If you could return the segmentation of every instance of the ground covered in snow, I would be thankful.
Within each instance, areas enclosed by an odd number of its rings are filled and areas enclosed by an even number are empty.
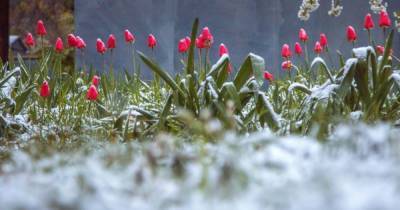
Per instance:
[[[66,152],[49,152],[45,155],[35,153],[35,146],[29,149],[3,150],[8,156],[0,165],[0,208],[9,210],[18,209],[42,210],[51,209],[113,209],[117,210],[126,209],[175,209],[207,209],[224,210],[241,209],[245,210],[260,209],[318,210],[322,209],[343,210],[364,210],[368,209],[397,210],[400,205],[400,130],[384,125],[368,126],[364,125],[340,126],[327,142],[321,143],[310,137],[277,137],[265,131],[245,136],[226,134],[224,139],[214,144],[193,142],[165,135],[160,135],[150,142],[140,142],[113,144],[90,140],[77,149]]]

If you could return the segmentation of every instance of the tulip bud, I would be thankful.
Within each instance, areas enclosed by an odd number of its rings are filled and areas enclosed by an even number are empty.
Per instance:
[[[308,36],[305,30],[306,29],[301,28],[299,31],[299,37],[300,41],[304,42],[308,41]]]
[[[284,44],[282,47],[281,54],[283,58],[287,58],[291,57],[291,53],[290,48],[288,44]]]
[[[95,85],[91,85],[88,90],[86,96],[87,99],[91,101],[93,101],[97,100],[98,94],[98,93],[97,89]]]
[[[96,48],[98,53],[103,54],[105,53],[107,49],[103,41],[99,38],[98,38],[96,42]]]
[[[69,47],[76,47],[77,45],[77,41],[76,37],[72,34],[68,34],[67,39],[67,40]]]
[[[378,55],[380,55],[384,54],[385,48],[383,46],[379,45],[377,46],[376,47],[376,51]]]
[[[210,48],[213,42],[213,36],[210,31],[208,27],[204,27],[199,37],[199,41],[200,41],[202,46],[204,47],[202,48]]]
[[[265,71],[264,74],[264,79],[269,81],[270,82],[274,79],[273,74],[272,74],[267,71]]]
[[[228,49],[222,42],[219,47],[219,55],[220,57],[225,54],[227,54],[228,56],[229,52]]]
[[[187,43],[185,39],[184,38],[182,39],[178,42],[178,49],[179,53],[185,53],[188,49]]]
[[[64,49],[63,44],[63,42],[61,38],[59,36],[56,40],[55,47],[55,51],[58,53],[62,53],[63,49]]]
[[[320,36],[320,41],[319,39],[320,44],[322,47],[323,48],[327,47],[328,43],[328,41],[326,35],[323,33],[321,33]]]
[[[44,24],[42,20],[39,20],[37,23],[36,31],[37,35],[42,36],[46,35],[47,34]]]
[[[116,39],[114,35],[112,34],[110,34],[108,39],[107,42],[107,48],[112,50],[113,49],[116,47]]]
[[[186,43],[188,47],[189,48],[190,48],[191,42],[191,38],[187,36],[185,38]]]
[[[383,10],[380,13],[379,26],[382,28],[386,28],[391,26],[391,21],[389,16],[387,12]]]
[[[124,32],[125,41],[128,43],[134,43],[135,41],[135,37],[130,31],[126,29]]]
[[[153,48],[157,45],[157,41],[153,34],[149,34],[148,38],[147,42],[148,40],[148,47],[152,49],[155,49]]]
[[[25,41],[26,46],[30,47],[34,47],[35,43],[35,40],[31,33],[27,33],[27,34],[24,41]]]
[[[349,42],[353,42],[357,40],[357,35],[355,30],[352,26],[348,26],[347,29],[347,38]]]
[[[82,49],[86,48],[86,44],[85,42],[81,37],[77,36],[76,37],[76,46],[78,49]]]
[[[319,41],[318,41],[315,43],[314,50],[316,54],[320,54],[321,53],[323,49]]]
[[[364,24],[364,28],[367,30],[372,30],[370,29],[374,28],[374,23],[372,17],[370,13],[368,13],[365,17]]]
[[[46,80],[44,81],[43,82],[40,88],[40,96],[44,98],[46,98],[50,96],[50,89],[47,81]]]
[[[295,45],[295,53],[300,56],[301,54],[302,56],[303,51],[301,46],[300,43],[296,42]]]
[[[286,60],[288,61],[284,61],[281,66],[282,66],[282,69],[286,70],[290,70],[292,68],[292,64],[290,60]]]
[[[196,38],[195,43],[197,48],[199,49],[203,49],[204,47],[202,39],[200,34],[199,38]]]
[[[92,79],[92,85],[93,85],[97,87],[99,86],[100,81],[100,77],[96,75],[94,75]]]

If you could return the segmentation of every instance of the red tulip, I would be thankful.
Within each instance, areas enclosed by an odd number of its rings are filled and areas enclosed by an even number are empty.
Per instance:
[[[147,42],[148,40],[148,47],[153,49],[157,44],[157,41],[153,34],[149,34],[148,38]]]
[[[355,30],[352,26],[348,26],[347,29],[347,38],[349,42],[353,42],[357,40],[357,35]]]
[[[186,43],[188,47],[189,48],[190,48],[191,42],[191,38],[187,36],[185,38]]]
[[[282,66],[282,69],[286,70],[290,70],[292,66],[292,64],[290,60],[286,60],[288,61],[284,61],[281,66]]]
[[[88,100],[93,101],[97,100],[98,94],[98,92],[96,86],[92,84],[89,88],[87,92],[86,97]]]
[[[44,24],[42,20],[39,20],[37,23],[36,31],[37,35],[42,36],[46,35],[47,33],[46,29],[45,28]]]
[[[134,43],[135,41],[135,37],[127,28],[124,32],[125,41],[128,43]]]
[[[301,55],[303,52],[302,48],[300,44],[301,43],[296,42],[295,45],[295,52],[297,55]]]
[[[376,47],[376,51],[378,55],[380,55],[384,54],[385,48],[383,46],[379,45],[377,46]]]
[[[291,53],[290,48],[288,44],[284,44],[282,47],[281,54],[283,58],[287,58],[291,57]]]
[[[318,41],[315,43],[314,50],[316,54],[320,54],[321,53],[323,49],[319,41]]]
[[[202,48],[210,48],[213,42],[213,36],[210,31],[208,27],[204,27],[201,33],[198,38],[198,41],[195,41],[199,43],[195,44],[201,49]]]
[[[113,49],[116,47],[116,39],[114,35],[115,34],[110,34],[108,39],[107,42],[107,48],[112,50]]]
[[[96,48],[98,53],[103,54],[105,53],[107,49],[103,41],[99,38],[98,38],[96,42]]]
[[[322,47],[323,48],[327,47],[328,43],[328,41],[326,35],[323,33],[321,33],[320,36],[320,41],[319,39],[320,44]]]
[[[72,34],[68,34],[67,39],[68,45],[71,47],[76,47],[77,45],[77,41],[76,37]]]
[[[55,44],[55,51],[58,53],[62,53],[63,49],[64,49],[63,44],[63,42],[61,38],[59,37],[58,37]]]
[[[299,39],[303,42],[309,41],[308,40],[308,36],[305,30],[306,29],[301,28],[299,31]]]
[[[201,39],[202,41],[201,36],[200,34],[199,38],[196,38],[195,43],[197,48],[201,49],[204,48],[203,41],[202,43]]]
[[[100,77],[96,75],[94,75],[92,79],[92,85],[93,85],[97,87],[98,87],[98,86],[100,82]]]
[[[364,23],[364,27],[366,30],[370,30],[370,29],[374,28],[374,23],[372,17],[370,13],[368,13],[365,17]]]
[[[46,98],[50,96],[50,89],[47,81],[45,80],[44,80],[40,88],[40,96],[44,98]]]
[[[27,34],[24,41],[25,41],[26,46],[30,47],[34,47],[35,43],[35,40],[31,33],[27,33]]]
[[[391,21],[389,16],[387,12],[383,10],[380,13],[379,26],[382,28],[386,28],[391,26]]]
[[[264,79],[270,81],[270,82],[274,79],[273,74],[272,74],[267,71],[265,71],[264,74]]]
[[[219,55],[220,57],[225,54],[229,55],[229,52],[227,47],[222,43],[221,43],[219,47]]]
[[[178,49],[179,53],[184,53],[188,50],[188,46],[186,41],[184,37],[183,39],[181,39],[178,43]]]
[[[78,49],[82,49],[86,48],[86,44],[85,42],[81,37],[77,36],[76,37],[76,46]]]

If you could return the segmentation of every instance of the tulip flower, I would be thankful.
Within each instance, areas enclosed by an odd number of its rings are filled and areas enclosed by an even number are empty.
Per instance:
[[[220,57],[225,54],[227,54],[228,56],[229,52],[228,49],[222,42],[219,47],[219,55]]]
[[[314,50],[316,54],[320,54],[321,53],[323,49],[319,41],[318,41],[315,43]]]
[[[46,98],[50,96],[50,89],[47,81],[45,80],[44,80],[40,88],[40,96],[44,98]]]
[[[213,36],[210,31],[208,27],[204,27],[200,35],[199,36],[196,40],[196,44],[197,48],[201,49],[204,48],[210,48],[213,42]]]
[[[76,46],[78,49],[82,49],[86,48],[86,44],[85,42],[81,37],[77,36],[76,37]]]
[[[368,13],[365,17],[364,23],[364,27],[366,30],[370,30],[374,28],[374,23],[372,17],[370,13]]]
[[[100,77],[96,75],[94,75],[92,79],[92,85],[93,85],[97,87],[99,86],[100,81]]]
[[[55,47],[55,51],[58,53],[62,53],[62,52],[64,48],[62,39],[59,37],[56,39]]]
[[[305,30],[306,29],[301,28],[299,31],[299,40],[303,42],[307,42],[309,37],[308,36]]]
[[[127,28],[124,32],[125,41],[128,43],[134,43],[135,41],[135,37]]]
[[[291,57],[291,53],[290,48],[288,44],[284,44],[282,47],[281,53],[282,57],[287,59]]]
[[[295,53],[300,56],[301,54],[302,56],[303,51],[301,46],[299,42],[296,42],[295,45]]]
[[[188,47],[189,48],[190,48],[191,42],[191,38],[187,36],[185,38],[186,43]]]
[[[98,94],[98,92],[96,86],[92,84],[89,88],[87,92],[86,97],[89,101],[93,101],[97,100]]]
[[[385,50],[385,48],[383,46],[379,45],[376,46],[376,51],[378,55],[383,55]]]
[[[96,46],[97,52],[103,55],[106,51],[107,49],[103,41],[99,38],[98,38],[96,42]]]
[[[36,31],[37,35],[41,36],[45,36],[47,33],[46,29],[45,28],[44,24],[42,20],[39,20],[37,23]]]
[[[30,47],[34,47],[35,43],[35,40],[32,34],[31,33],[27,33],[27,34],[24,41],[26,45],[26,46]]]
[[[264,74],[264,79],[269,81],[270,82],[274,79],[273,74],[272,74],[267,71],[265,71]]]
[[[195,43],[197,48],[199,49],[203,49],[204,47],[203,42],[202,42],[200,37],[198,38],[196,38]]]
[[[157,44],[157,41],[153,34],[149,34],[147,41],[148,41],[148,47],[152,49],[152,51]]]
[[[75,36],[76,35],[70,34],[68,34],[67,39],[67,40],[69,47],[76,47],[77,45],[77,40]]]
[[[391,21],[389,16],[387,12],[383,10],[380,12],[379,25],[382,28],[387,28],[391,26]]]
[[[178,43],[178,49],[179,53],[184,53],[188,50],[188,46],[186,41],[184,37],[183,39],[181,39]]]
[[[322,48],[326,48],[328,45],[328,41],[326,35],[323,33],[320,34],[320,38],[319,42],[322,47]]]
[[[347,29],[347,39],[349,42],[353,42],[354,43],[357,39],[357,35],[355,30],[352,26],[348,26]]]
[[[292,67],[292,62],[289,60],[285,61],[284,61],[281,66],[282,68],[282,69],[286,70],[290,70]]]
[[[112,34],[110,34],[108,39],[107,42],[107,48],[112,50],[113,49],[116,47],[116,39],[114,35]]]

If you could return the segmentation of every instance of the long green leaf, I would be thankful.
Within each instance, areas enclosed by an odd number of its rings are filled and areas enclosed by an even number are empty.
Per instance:
[[[138,51],[138,53],[140,57],[143,61],[150,69],[151,70],[158,75],[174,90],[178,91],[180,95],[185,95],[185,93],[177,84],[170,75],[157,64],[149,58],[143,54],[144,53]]]

